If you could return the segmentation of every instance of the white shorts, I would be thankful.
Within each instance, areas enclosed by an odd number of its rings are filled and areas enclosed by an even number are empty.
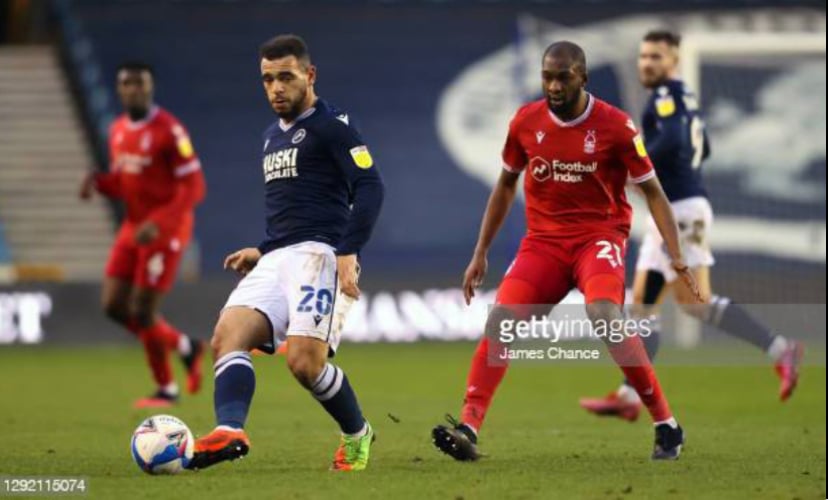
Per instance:
[[[686,264],[691,268],[713,266],[715,260],[709,246],[709,232],[712,226],[713,218],[712,208],[707,198],[703,197],[691,197],[671,203],[675,218],[679,228],[679,237]],[[648,217],[647,231],[643,238],[636,265],[636,272],[645,271],[655,271],[660,272],[668,283],[674,281],[677,276],[671,265],[671,261],[665,249],[662,238],[652,217]]]
[[[272,342],[261,347],[264,351],[273,352],[289,336],[302,336],[316,338],[327,343],[333,356],[339,344],[341,332],[347,312],[354,303],[354,299],[341,293],[338,286],[336,258],[333,247],[319,242],[305,242],[274,250],[262,256],[254,269],[242,279],[230,295],[224,307],[248,307],[256,310],[267,316],[272,330]]]

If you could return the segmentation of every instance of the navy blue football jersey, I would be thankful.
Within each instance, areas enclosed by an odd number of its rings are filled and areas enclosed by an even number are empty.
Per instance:
[[[312,107],[287,126],[278,120],[264,132],[263,170],[266,201],[266,236],[258,248],[263,253],[301,242],[314,241],[326,243],[334,247],[338,255],[357,254],[368,240],[379,213],[384,193],[383,182],[369,150],[347,114],[318,99]]]
[[[704,123],[700,115],[698,100],[681,80],[669,80],[652,91],[643,114],[642,127],[646,148],[655,168],[657,176],[669,200],[674,201],[697,196],[707,196],[703,183],[701,169],[702,163],[710,154],[709,143]]]

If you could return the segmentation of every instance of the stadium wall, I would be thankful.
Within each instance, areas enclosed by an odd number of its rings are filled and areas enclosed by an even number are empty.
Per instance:
[[[587,45],[592,68],[589,88],[605,99],[636,114],[643,97],[628,81],[640,32],[652,26],[672,25],[710,32],[729,25],[755,31],[783,29],[790,25],[824,34],[824,10],[761,9],[774,2],[724,2],[697,14],[683,11],[679,2],[595,2],[588,10],[559,2],[458,2],[449,6],[426,2],[280,2],[277,6],[270,2],[187,2],[74,0],[72,11],[89,42],[86,53],[102,81],[109,84],[116,65],[125,58],[145,58],[158,68],[158,101],[180,116],[191,131],[209,181],[209,196],[199,211],[197,230],[206,275],[219,271],[215,264],[238,246],[258,243],[263,233],[261,175],[259,171],[260,133],[273,118],[257,81],[257,46],[278,32],[297,32],[307,38],[320,71],[318,93],[351,113],[361,127],[388,184],[388,197],[373,239],[363,256],[368,270],[404,280],[413,273],[439,281],[463,268],[476,238],[478,223],[493,178],[499,170],[498,154],[509,117],[523,99],[535,97],[537,83],[534,68],[543,41],[568,36]],[[717,217],[736,216],[779,222],[775,227],[807,224],[804,252],[786,252],[774,247],[760,253],[761,246],[747,240],[728,249],[743,258],[764,257],[751,263],[755,272],[778,273],[789,260],[810,263],[825,272],[825,193],[803,200],[766,187],[780,184],[769,169],[754,173],[733,162],[707,174]],[[744,90],[737,105],[756,112],[762,84],[772,81],[774,71],[755,71],[738,78],[725,69],[706,74],[714,82]],[[493,271],[506,269],[524,229],[521,210],[512,211],[491,253]],[[790,189],[825,181],[824,134],[820,153],[786,170],[798,180]],[[95,87],[94,102],[109,104],[108,117],[117,111],[111,84]],[[714,135],[714,156],[728,152]],[[732,239],[732,226],[722,225],[721,240]],[[813,138],[820,131],[797,130]]]
[[[588,10],[563,2],[456,2],[449,5],[425,2],[229,2],[61,0],[55,3],[63,17],[67,59],[73,66],[94,133],[102,134],[117,109],[112,82],[115,65],[127,58],[145,58],[158,69],[158,101],[179,116],[190,129],[208,179],[209,194],[197,217],[201,278],[191,269],[165,305],[165,313],[197,336],[209,336],[215,317],[234,282],[220,271],[225,253],[258,242],[263,232],[260,133],[273,118],[258,83],[257,46],[277,32],[300,32],[308,41],[320,71],[319,94],[349,111],[358,121],[389,186],[387,201],[373,239],[363,254],[365,309],[372,312],[376,303],[387,311],[367,323],[366,338],[393,340],[427,339],[434,329],[424,324],[394,328],[395,316],[403,315],[404,299],[455,302],[460,276],[469,256],[492,180],[500,170],[498,154],[509,117],[522,100],[533,98],[537,91],[535,64],[545,42],[569,37],[586,46],[591,61],[590,90],[636,115],[644,97],[634,80],[635,45],[642,31],[656,25],[719,34],[725,29],[758,34],[789,30],[825,34],[825,10],[809,2],[790,2],[785,10],[771,7],[777,3],[725,1],[696,13],[670,2],[593,2]],[[713,160],[705,170],[716,215],[714,284],[717,291],[745,303],[825,304],[825,96],[808,94],[817,62],[804,56],[790,73],[757,58],[747,65],[726,60],[700,61],[705,111],[713,123]],[[16,342],[31,334],[35,309],[42,319],[45,342],[129,341],[99,312],[97,284],[69,283],[45,285],[17,285],[1,288],[0,337]],[[516,205],[492,251],[487,286],[494,287],[513,256],[524,230],[522,207]],[[747,142],[736,132],[751,133],[769,120],[777,135]],[[636,241],[644,220],[638,211],[628,257],[628,276],[636,257]],[[479,336],[479,325],[465,330],[441,329],[450,338]],[[778,95],[792,98],[791,111],[778,116]],[[783,144],[794,140],[798,151],[788,151]],[[739,162],[738,154],[748,152],[751,162]]]

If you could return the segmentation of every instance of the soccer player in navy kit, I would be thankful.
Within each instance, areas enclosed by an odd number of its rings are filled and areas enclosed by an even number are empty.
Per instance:
[[[654,308],[669,287],[685,312],[765,351],[775,361],[775,368],[780,380],[779,397],[783,402],[789,398],[797,385],[803,349],[802,343],[772,333],[729,298],[713,295],[710,283],[710,267],[715,263],[707,240],[713,220],[712,210],[702,179],[702,163],[710,155],[710,147],[696,97],[678,77],[677,71],[680,36],[668,31],[653,31],[646,34],[640,46],[638,67],[641,84],[651,91],[642,119],[642,126],[647,150],[678,222],[686,263],[692,270],[703,296],[709,298],[708,304],[693,304],[689,291],[671,268],[660,237],[651,219],[641,245],[633,288],[634,300],[638,314],[658,316]],[[642,404],[635,391],[626,383],[603,399],[582,399],[581,404],[589,412],[636,420]],[[644,340],[651,357],[658,349],[658,335],[652,335]]]
[[[364,417],[344,371],[327,360],[335,354],[344,318],[351,304],[359,297],[357,255],[369,238],[383,202],[384,186],[369,151],[348,115],[315,96],[316,69],[311,63],[306,43],[296,35],[280,35],[265,43],[260,50],[261,75],[268,100],[280,119],[264,132],[263,171],[266,194],[266,239],[256,248],[246,248],[230,254],[223,265],[245,276],[229,297],[216,326],[212,340],[215,362],[215,387],[214,400],[217,428],[196,442],[191,468],[198,469],[248,454],[250,443],[244,429],[255,386],[255,377],[249,351],[258,347],[271,351],[287,339],[287,365],[297,381],[313,395],[340,426],[342,437],[330,468],[341,471],[365,470],[375,432]]]

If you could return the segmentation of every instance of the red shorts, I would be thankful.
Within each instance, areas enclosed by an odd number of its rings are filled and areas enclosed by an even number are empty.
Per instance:
[[[131,283],[136,287],[166,292],[171,288],[176,278],[179,264],[187,242],[177,238],[160,238],[148,245],[138,245],[134,240],[135,225],[127,223],[121,226],[114,243],[105,270],[105,276],[113,278],[117,278]]]
[[[599,300],[607,300],[620,305],[624,304],[625,286],[625,265],[626,239],[622,234],[611,232],[601,232],[577,237],[543,238],[528,236],[522,241],[518,254],[506,273],[498,291],[497,304],[557,304],[576,286],[585,296],[587,304]]]

